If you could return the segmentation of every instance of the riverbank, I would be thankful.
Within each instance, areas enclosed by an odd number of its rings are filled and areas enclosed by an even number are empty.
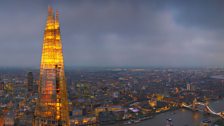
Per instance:
[[[182,108],[177,110],[171,111],[169,111],[153,116],[154,117],[143,121],[142,121],[131,124],[128,125],[131,126],[163,126],[166,124],[166,120],[167,118],[171,118],[173,120],[173,124],[176,126],[186,125],[191,126],[199,126],[201,121],[204,119],[208,119],[212,121],[210,122],[214,122],[221,118],[218,117],[210,114],[204,114],[201,112],[195,111],[197,112],[195,112],[185,109]],[[106,126],[122,126],[126,125],[124,123],[125,121],[121,122],[119,122],[115,124],[109,125]]]
[[[168,118],[172,118],[174,126],[182,126],[186,125],[191,126],[199,126],[201,121],[204,119],[208,119],[211,120],[212,123],[214,123],[218,120],[222,120],[221,117],[216,116],[211,114],[206,114],[202,112],[189,110],[184,108],[179,108],[175,110],[171,110],[157,114],[154,115],[153,118],[136,123],[132,124],[129,125],[132,126],[164,126],[166,123],[166,119]],[[215,101],[211,101],[210,106],[217,112],[219,112],[223,110],[224,103],[224,99],[222,99]],[[107,125],[110,126],[122,126],[126,125],[123,123],[128,121],[123,121],[112,125]]]

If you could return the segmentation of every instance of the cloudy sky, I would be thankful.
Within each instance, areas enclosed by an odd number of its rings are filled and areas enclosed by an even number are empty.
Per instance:
[[[43,36],[43,32],[47,15],[47,6],[51,4],[54,8],[59,10],[64,57],[66,66],[151,66],[224,66],[224,0],[18,0],[1,0],[0,7],[0,66],[17,67],[39,67],[40,61]]]

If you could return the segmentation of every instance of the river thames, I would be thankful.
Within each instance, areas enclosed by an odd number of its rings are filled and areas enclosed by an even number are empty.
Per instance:
[[[208,119],[212,121],[213,122],[218,119],[220,119],[220,117],[213,115],[209,114],[205,114],[201,112],[196,111],[196,112],[191,111],[186,109],[178,109],[180,110],[171,111],[163,113],[157,115],[151,119],[143,121],[139,123],[133,124],[130,126],[165,126],[166,124],[166,120],[167,118],[171,118],[173,121],[173,125],[176,126],[199,126],[201,121],[204,119]],[[218,101],[214,101],[209,104],[209,105],[213,110],[217,112],[224,111],[224,99]],[[117,125],[112,125],[115,126],[122,126],[125,124],[115,124]]]

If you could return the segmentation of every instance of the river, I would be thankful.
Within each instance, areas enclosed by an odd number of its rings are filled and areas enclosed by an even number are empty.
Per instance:
[[[220,117],[209,114],[204,114],[201,112],[195,112],[185,109],[178,109],[180,110],[171,111],[163,113],[157,115],[153,118],[142,122],[130,125],[131,126],[165,126],[167,117],[168,118],[172,118],[174,126],[199,126],[201,121],[201,120],[205,119],[209,119],[213,122],[218,119],[220,118]],[[223,100],[215,101],[211,102],[209,106],[211,106],[213,110],[217,112],[224,111],[224,98]],[[115,124],[117,125],[112,125],[115,126],[122,126],[125,124]]]

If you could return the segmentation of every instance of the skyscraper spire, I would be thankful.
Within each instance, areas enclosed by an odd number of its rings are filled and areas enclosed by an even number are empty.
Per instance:
[[[53,8],[50,6],[48,6],[48,15],[53,14]]]
[[[48,14],[46,26],[45,30],[48,29],[53,29],[54,21],[55,19],[53,9],[51,6],[48,6]]]
[[[47,125],[52,126],[56,125],[65,126],[69,126],[68,104],[66,86],[64,70],[64,66],[62,48],[62,44],[60,34],[60,29],[58,16],[58,12],[57,11],[55,16],[52,7],[48,7],[48,15],[44,35],[41,63],[40,68],[40,76],[39,93],[38,100],[35,111],[35,116],[34,125],[37,126]]]
[[[59,20],[59,13],[57,9],[56,12],[56,18],[54,19]]]

